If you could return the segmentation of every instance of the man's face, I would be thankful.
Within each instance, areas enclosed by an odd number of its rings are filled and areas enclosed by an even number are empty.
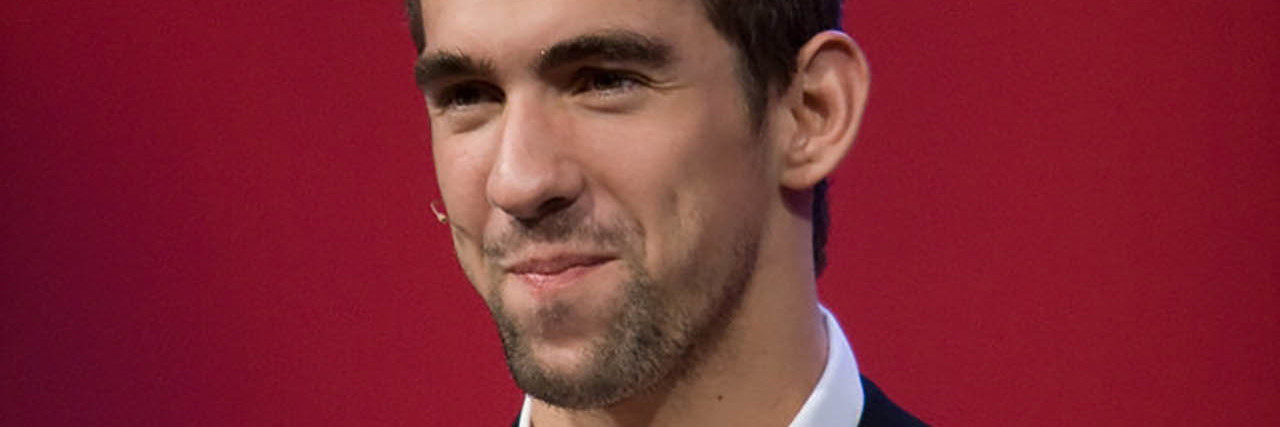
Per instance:
[[[523,390],[553,405],[580,408],[604,406],[678,378],[719,337],[751,277],[764,222],[764,204],[778,188],[767,160],[769,147],[751,127],[732,47],[714,30],[697,1],[547,0],[423,0],[427,47],[417,71],[430,108],[434,159],[459,261],[496,319],[514,378]]]

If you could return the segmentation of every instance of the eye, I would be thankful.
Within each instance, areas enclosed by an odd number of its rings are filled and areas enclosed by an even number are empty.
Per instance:
[[[473,81],[448,86],[432,96],[432,102],[438,108],[448,110],[468,107],[486,103],[501,103],[504,99],[503,93],[497,88],[488,84]]]
[[[624,71],[596,69],[584,69],[578,74],[576,92],[581,93],[593,92],[606,95],[629,91],[645,86],[645,80],[640,76],[634,73]]]

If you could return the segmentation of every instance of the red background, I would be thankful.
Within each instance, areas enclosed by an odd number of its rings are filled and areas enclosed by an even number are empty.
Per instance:
[[[452,258],[447,232],[425,214],[434,189],[425,115],[409,69],[414,55],[398,1],[136,2],[11,1],[0,4],[0,132],[2,164],[0,343],[0,425],[503,425],[515,415],[520,397],[507,376],[493,326]],[[848,5],[847,28],[859,39],[874,65],[873,94],[859,142],[834,180],[833,264],[820,285],[825,301],[844,321],[864,370],[917,415],[942,425],[1163,425],[1280,424],[1280,146],[1280,1],[966,2],[860,0]]]

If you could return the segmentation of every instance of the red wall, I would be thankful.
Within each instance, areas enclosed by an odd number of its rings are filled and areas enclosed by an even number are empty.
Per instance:
[[[413,55],[398,1],[277,1],[261,2],[4,2],[0,7],[0,170],[4,170],[0,270],[0,425],[502,425],[514,415],[521,397],[508,379],[492,325],[453,261],[446,229],[427,217],[434,189],[424,112],[408,68]],[[1271,0],[1158,2],[866,1],[850,4],[848,26],[872,59],[875,86],[859,143],[834,180],[833,264],[821,284],[824,299],[844,320],[865,371],[919,416],[943,425],[1165,425],[1280,424],[1280,100],[1280,3]]]

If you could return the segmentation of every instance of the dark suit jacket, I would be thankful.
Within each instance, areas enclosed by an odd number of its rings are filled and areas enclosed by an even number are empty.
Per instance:
[[[898,426],[923,426],[927,425],[896,405],[872,382],[864,376],[860,376],[864,392],[865,401],[859,427]]]
[[[864,376],[860,376],[865,398],[864,407],[858,427],[887,427],[910,426],[923,426],[927,425],[902,409],[894,403],[872,382]],[[519,415],[511,426],[519,427]]]

